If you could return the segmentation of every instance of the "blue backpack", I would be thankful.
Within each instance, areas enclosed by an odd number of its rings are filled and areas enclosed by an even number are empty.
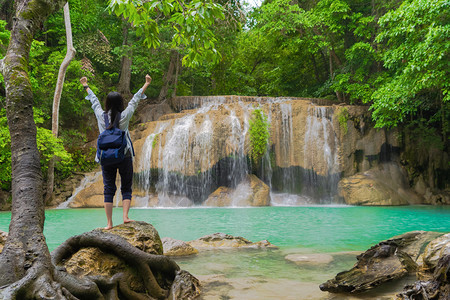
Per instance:
[[[97,156],[99,159],[102,166],[110,165],[122,162],[125,156],[125,149],[127,145],[126,135],[124,131],[119,128],[119,121],[121,117],[120,111],[114,121],[113,127],[111,129],[107,129],[100,134],[97,141]],[[105,111],[104,115],[105,127],[109,127],[108,115]]]

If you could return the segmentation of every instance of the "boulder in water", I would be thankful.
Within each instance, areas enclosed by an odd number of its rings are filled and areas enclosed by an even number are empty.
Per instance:
[[[177,272],[177,273],[171,287],[169,294],[169,300],[174,300],[178,299],[183,300],[189,300],[196,299],[201,293],[200,287],[201,285],[199,280],[187,271],[181,270]]]
[[[266,206],[270,205],[270,187],[254,175],[248,175],[246,179],[244,180],[234,189],[226,187],[220,187],[208,197],[203,204],[206,206],[222,207],[233,206]]]
[[[449,299],[450,293],[450,283],[449,279],[450,269],[450,232],[437,238],[430,242],[425,249],[423,254],[419,257],[419,267],[416,275],[418,280],[413,284],[405,286],[404,291],[397,295],[397,299],[403,299],[401,300],[412,299]]]
[[[379,243],[357,257],[357,262],[351,270],[345,271],[337,274],[336,277],[320,285],[320,290],[335,293],[358,293],[363,292],[378,286],[383,283],[398,279],[408,274],[417,271],[417,260],[422,250],[429,242],[438,236],[442,235],[441,233],[418,231],[413,231],[390,239]]]
[[[63,264],[69,273],[79,276],[94,275],[113,276],[119,270],[126,270],[130,271],[128,266],[118,258],[111,254],[105,253],[94,247],[80,249],[77,253],[74,254]],[[100,231],[111,233],[122,237],[135,247],[147,253],[161,255],[163,254],[163,246],[158,233],[152,225],[144,222],[130,222],[132,223],[123,224],[116,226],[111,229],[106,231],[102,229]]]
[[[164,255],[169,256],[184,256],[196,254],[198,253],[198,250],[194,248],[186,242],[167,237],[163,238],[162,237],[162,241],[164,250]]]
[[[199,250],[222,249],[242,248],[259,249],[279,249],[266,240],[261,241],[254,243],[242,237],[237,236],[237,237],[228,234],[222,233],[213,233],[215,234],[208,235],[192,241],[188,242],[191,246]]]
[[[84,294],[89,293],[96,293],[95,284],[98,288],[97,294],[112,295],[122,294],[128,299],[152,299],[156,298],[181,299],[194,299],[200,292],[199,280],[187,272],[180,270],[179,266],[171,259],[162,255],[163,249],[159,234],[153,226],[144,222],[132,222],[114,227],[110,230],[97,229],[69,239],[52,252],[52,261],[57,267],[56,274],[77,293],[84,299],[92,299]],[[84,288],[78,289],[76,284],[81,284]]]

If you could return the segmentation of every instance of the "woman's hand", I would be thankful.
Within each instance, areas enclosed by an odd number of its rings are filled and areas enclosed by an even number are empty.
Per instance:
[[[87,86],[87,80],[88,82],[87,77],[82,77],[80,80],[80,81],[83,86]]]
[[[150,84],[152,80],[151,76],[147,74],[145,77],[145,83],[142,88],[143,91],[142,92],[144,93],[146,89]]]
[[[151,76],[147,74],[145,77],[146,82],[145,82],[148,86],[150,84],[152,80]]]

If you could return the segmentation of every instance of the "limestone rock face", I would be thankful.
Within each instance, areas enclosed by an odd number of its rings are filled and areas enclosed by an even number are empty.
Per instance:
[[[242,181],[235,189],[224,187],[220,187],[208,197],[208,198],[203,204],[207,206],[214,206],[218,207],[231,206],[266,206],[270,205],[270,189],[267,185],[254,175],[253,174],[248,176],[246,180]]]
[[[389,164],[383,164],[366,172],[357,174],[343,179],[339,182],[339,195],[344,199],[345,203],[352,205],[398,205],[417,204],[422,202],[419,196],[410,190],[406,182],[406,176],[396,164],[391,163]]]
[[[432,276],[435,269],[439,261],[442,257],[450,255],[450,233],[443,235],[436,239],[430,242],[425,249],[421,257],[422,261],[419,267],[417,274],[419,280],[429,280]]]
[[[438,236],[443,234],[433,232],[413,231],[390,239],[379,243],[357,257],[357,262],[354,267],[350,270],[338,273],[336,277],[320,285],[321,291],[328,291],[334,293],[358,293],[366,291],[386,282],[400,278],[417,270],[417,258],[425,245]]]
[[[6,232],[0,231],[0,253],[2,252],[4,245],[6,241],[6,239],[8,235]]]
[[[95,172],[87,174],[81,185],[85,187],[76,194],[76,189],[72,198],[68,205],[71,208],[103,207],[104,198],[103,193],[104,189],[103,182],[103,178],[100,172]]]
[[[199,250],[221,249],[244,248],[252,248],[257,249],[262,248],[279,249],[266,240],[254,243],[242,237],[237,237],[233,236],[223,233],[213,233],[215,234],[208,235],[192,241],[189,241],[188,244],[195,248]]]
[[[176,240],[172,238],[164,237],[166,238],[162,238],[163,247],[164,249],[164,255],[171,256],[184,256],[196,254],[198,253],[198,250],[194,248],[189,244],[185,242],[180,240]]]
[[[94,275],[112,276],[120,271],[132,273],[132,269],[115,256],[101,251],[96,248],[82,248],[69,259],[65,262],[64,266],[69,273],[79,276]],[[132,223],[123,224],[116,226],[107,232],[118,235],[126,239],[129,243],[143,251],[152,254],[156,254],[163,255],[163,250],[162,243],[158,233],[152,225],[144,222],[130,222]],[[140,290],[144,289],[139,281],[131,280],[133,290]]]

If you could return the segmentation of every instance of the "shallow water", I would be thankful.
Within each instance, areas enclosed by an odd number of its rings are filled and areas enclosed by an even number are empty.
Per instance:
[[[153,224],[159,232],[160,236],[189,241],[211,233],[222,232],[237,236],[242,236],[254,242],[266,239],[281,249],[277,250],[261,250],[208,251],[192,257],[176,259],[180,266],[201,279],[205,288],[204,299],[351,299],[346,296],[337,296],[320,292],[318,285],[341,271],[348,269],[355,263],[355,253],[345,253],[353,251],[363,251],[382,240],[410,231],[419,230],[450,232],[450,207],[414,206],[398,207],[310,206],[306,207],[218,208],[148,209],[132,209],[129,214],[131,218]],[[45,235],[51,251],[67,238],[105,225],[104,209],[60,209],[46,211]],[[331,253],[334,259],[330,264],[313,266],[298,266],[285,260],[285,256],[292,253]],[[361,296],[366,299],[389,299],[392,291],[386,290]],[[10,219],[10,212],[0,212],[0,230],[7,231]],[[113,221],[118,225],[121,220],[121,208],[115,208],[113,214]]]

